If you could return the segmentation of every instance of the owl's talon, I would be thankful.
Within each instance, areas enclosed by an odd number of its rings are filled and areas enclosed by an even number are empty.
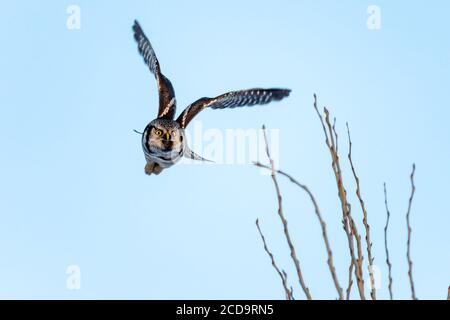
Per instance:
[[[162,172],[163,168],[158,164],[155,164],[153,169],[153,173],[157,175],[158,175]]]
[[[162,171],[163,169],[158,163],[148,162],[145,167],[145,172],[147,175],[151,175],[153,172],[155,175],[159,175]]]
[[[147,175],[151,175],[153,171],[155,164],[153,163],[147,163],[145,166],[145,172]]]

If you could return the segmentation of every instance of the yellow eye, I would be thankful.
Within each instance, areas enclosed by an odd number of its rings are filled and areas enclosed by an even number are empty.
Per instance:
[[[158,136],[162,136],[163,133],[162,130],[158,129],[155,131],[155,134]]]

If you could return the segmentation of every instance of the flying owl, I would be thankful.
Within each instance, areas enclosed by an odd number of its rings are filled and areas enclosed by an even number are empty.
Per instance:
[[[209,161],[196,154],[188,147],[184,130],[193,118],[201,111],[206,108],[217,109],[231,108],[266,104],[272,101],[278,101],[290,95],[290,89],[264,89],[258,88],[229,92],[213,98],[202,97],[188,106],[184,110],[175,120],[176,104],[175,93],[172,85],[168,78],[163,75],[158,61],[150,42],[135,19],[133,27],[134,37],[137,42],[138,50],[151,72],[155,76],[159,93],[159,107],[157,117],[147,125],[142,135],[142,145],[146,161],[145,173],[149,175],[153,173],[158,175],[162,170],[170,167],[176,163],[183,157],[204,161]]]

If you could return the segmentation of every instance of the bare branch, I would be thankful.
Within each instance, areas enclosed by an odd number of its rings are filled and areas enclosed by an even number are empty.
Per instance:
[[[265,126],[263,126],[263,130],[266,147],[266,153],[271,165],[271,176],[276,190],[278,202],[278,214],[282,222],[284,229],[284,233],[291,253],[291,257],[295,265],[300,284],[308,300],[312,300],[309,290],[304,281],[300,266],[299,260],[297,257],[296,251],[291,239],[289,232],[287,220],[285,219],[282,206],[282,198],[280,190],[277,179],[276,179],[274,162],[270,154],[269,147],[266,134]]]
[[[333,124],[332,128],[335,136],[335,142],[336,144],[335,149],[337,155],[339,150],[338,145],[338,138],[336,128],[336,117],[334,117]]]
[[[364,284],[362,272],[363,268],[363,256],[361,242],[361,237],[358,232],[356,225],[351,215],[351,206],[348,202],[349,213],[348,217],[350,222],[351,230],[351,232],[356,241],[358,258],[356,260],[357,265],[356,266],[355,272],[357,280],[358,289],[361,295],[362,291],[363,295],[362,299],[365,299],[364,294]]]
[[[322,233],[328,257],[327,261],[333,281],[339,296],[339,300],[343,300],[343,293],[339,283],[333,261],[332,252],[331,247],[329,243],[328,236],[326,228],[326,224],[322,217],[321,213],[316,200],[312,193],[306,185],[302,184],[290,175],[280,170],[276,170],[276,174],[277,173],[286,177],[293,183],[302,189],[308,194],[313,205],[315,209],[315,212],[320,224],[322,229]],[[259,167],[271,170],[271,168],[259,162],[255,162],[254,164]]]
[[[406,216],[408,233],[407,246],[407,257],[409,270],[408,268],[408,274],[410,282],[412,297],[413,300],[417,300],[417,298],[415,292],[414,283],[412,273],[412,263],[413,265],[410,255],[410,250],[411,232],[410,221],[409,216],[410,218],[410,212],[414,195],[415,193],[414,177],[415,171],[415,164],[413,164],[412,171],[410,176],[411,184],[411,194],[409,200],[408,208]]]
[[[276,263],[273,255],[268,248],[266,242],[265,238],[260,228],[259,224],[259,220],[257,219],[256,221],[256,225],[259,233],[263,242],[264,248],[264,249],[271,259],[272,265],[281,278],[282,284],[285,292],[286,298],[286,300],[293,300],[292,292],[288,289],[287,278],[287,276],[285,272],[280,271]]]
[[[322,116],[317,107],[317,98],[314,93],[314,107],[320,120],[325,136],[325,141],[329,149],[332,160],[332,168],[335,175],[338,191],[338,195],[341,203],[341,207],[343,215],[344,227],[347,237],[350,254],[352,263],[355,267],[355,272],[359,294],[361,299],[365,300],[364,286],[364,282],[362,274],[362,262],[363,258],[361,250],[358,250],[358,259],[356,259],[353,240],[354,235],[360,249],[360,238],[357,231],[357,228],[352,219],[346,195],[346,191],[343,184],[339,158],[337,151],[337,142],[335,144],[335,137],[337,139],[336,131],[332,129],[329,117],[329,111],[324,107],[325,119],[325,123]],[[351,288],[351,278],[349,278],[349,288]],[[325,124],[328,126],[328,134]]]
[[[361,238],[359,234],[355,223],[351,213],[351,205],[348,201],[346,197],[347,193],[343,185],[342,175],[340,167],[339,157],[338,150],[338,135],[336,129],[336,118],[334,118],[334,122],[332,128],[329,118],[329,114],[328,109],[324,108],[326,115],[326,122],[332,138],[332,146],[335,145],[335,149],[334,149],[336,161],[336,165],[335,167],[339,175],[344,194],[348,209],[347,213],[347,217],[349,222],[351,233],[356,240],[358,257],[356,260],[357,265],[355,271],[359,293],[364,295],[364,283],[362,273],[363,275],[363,260],[364,258],[362,253]],[[334,143],[333,140],[333,133],[334,135]]]
[[[348,157],[356,184],[356,194],[360,204],[363,214],[363,222],[365,229],[366,233],[366,237],[365,237],[367,249],[369,266],[369,272],[371,284],[371,296],[372,300],[376,300],[376,296],[375,281],[373,272],[372,268],[374,259],[372,255],[372,243],[370,239],[370,227],[368,223],[367,216],[367,211],[365,207],[365,203],[364,202],[361,195],[360,182],[359,178],[356,173],[352,159],[352,144],[350,132],[348,124],[346,122],[349,145],[349,150]],[[335,130],[334,127],[333,125],[333,130]]]
[[[450,285],[448,288],[448,293],[447,300],[449,300],[450,302]]]
[[[384,183],[384,188],[385,204],[386,212],[387,216],[386,223],[384,230],[385,249],[386,255],[386,262],[388,266],[389,275],[388,273],[389,282],[388,289],[389,289],[390,299],[393,300],[392,281],[393,283],[392,274],[392,265],[389,258],[389,254],[387,237],[387,233],[389,224],[390,216],[390,212],[388,208],[387,195],[386,187],[386,183]]]
[[[353,282],[352,278],[354,263],[353,265],[353,260],[352,260],[349,267],[349,275],[348,286],[346,292],[346,300],[349,300],[350,298],[351,290]]]

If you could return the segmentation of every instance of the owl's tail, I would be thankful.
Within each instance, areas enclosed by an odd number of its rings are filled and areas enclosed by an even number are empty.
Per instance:
[[[203,161],[208,162],[214,162],[214,161],[206,159],[197,154],[193,151],[187,146],[186,145],[184,153],[184,157],[195,160]]]

